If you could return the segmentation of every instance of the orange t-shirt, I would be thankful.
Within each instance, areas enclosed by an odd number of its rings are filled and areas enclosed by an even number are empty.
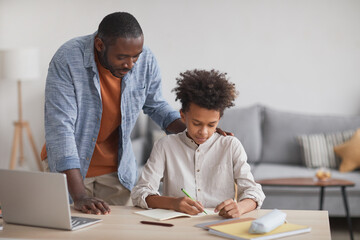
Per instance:
[[[121,79],[113,76],[111,72],[103,67],[99,62],[96,54],[96,62],[99,73],[101,90],[102,103],[103,109],[99,133],[88,171],[86,177],[92,177],[110,173],[117,171],[118,163],[119,128],[121,121],[121,112],[120,108],[121,94]]]
[[[100,129],[90,164],[86,177],[92,177],[110,173],[117,171],[118,163],[119,128],[121,121],[121,112],[120,108],[121,94],[121,79],[112,75],[110,71],[104,68],[99,62],[96,54],[96,62],[99,73],[101,90],[102,104],[103,108]],[[47,156],[46,145],[44,145],[41,154],[41,159],[44,160]]]

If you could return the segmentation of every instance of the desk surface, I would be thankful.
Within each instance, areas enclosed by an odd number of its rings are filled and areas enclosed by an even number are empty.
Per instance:
[[[73,210],[73,216],[97,217],[103,219],[103,221],[94,225],[74,231],[68,231],[52,229],[25,226],[3,223],[3,229],[0,233],[0,238],[45,239],[140,239],[157,239],[155,240],[168,239],[225,239],[210,234],[205,230],[200,228],[194,227],[195,224],[224,219],[217,215],[195,218],[178,218],[161,222],[174,224],[174,227],[166,227],[140,224],[141,220],[153,220],[133,213],[142,209],[133,207],[117,206],[111,206],[112,211],[110,215],[102,215],[98,216],[83,214]],[[287,220],[292,223],[306,225],[312,228],[311,232],[284,238],[281,239],[331,239],[328,215],[328,211],[315,211],[283,210],[287,215]],[[241,216],[244,217],[253,217],[258,218],[271,210],[256,210]]]

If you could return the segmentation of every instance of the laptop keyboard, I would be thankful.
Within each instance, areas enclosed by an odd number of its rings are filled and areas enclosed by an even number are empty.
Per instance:
[[[74,228],[81,225],[91,222],[92,219],[87,218],[77,217],[72,216],[71,218],[71,222],[72,228]]]

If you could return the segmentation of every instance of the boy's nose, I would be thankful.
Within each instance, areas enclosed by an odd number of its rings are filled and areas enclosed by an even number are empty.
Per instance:
[[[208,131],[206,127],[200,129],[200,134],[204,136],[206,136]]]

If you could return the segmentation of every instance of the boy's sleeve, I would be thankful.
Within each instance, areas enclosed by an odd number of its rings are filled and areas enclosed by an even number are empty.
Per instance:
[[[149,208],[145,200],[147,196],[152,195],[160,195],[159,191],[159,186],[164,174],[165,164],[165,156],[164,151],[161,151],[163,142],[161,138],[159,141],[155,142],[153,149],[149,158],[143,169],[138,182],[131,192],[131,196],[134,206],[138,206],[142,208]]]
[[[234,173],[234,178],[237,185],[238,190],[237,201],[240,201],[247,198],[252,199],[257,203],[258,210],[262,205],[265,198],[265,194],[263,192],[260,184],[256,183],[252,174],[250,165],[247,162],[247,156],[245,151],[242,145],[238,139],[234,138],[232,142],[233,159]]]

